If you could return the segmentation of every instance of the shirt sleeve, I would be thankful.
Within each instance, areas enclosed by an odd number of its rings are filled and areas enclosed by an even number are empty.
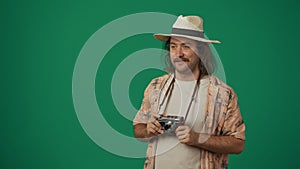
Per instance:
[[[238,99],[236,94],[232,89],[231,92],[229,96],[229,102],[226,114],[225,123],[224,121],[223,135],[229,135],[242,140],[245,140],[245,125],[241,115],[240,109],[238,103]]]
[[[134,119],[133,121],[133,125],[135,125],[139,123],[147,123],[151,118],[151,105],[149,99],[149,93],[150,93],[152,89],[151,88],[151,83],[153,82],[150,82],[150,83],[147,87],[144,92],[144,95],[142,103],[140,108],[136,114]]]

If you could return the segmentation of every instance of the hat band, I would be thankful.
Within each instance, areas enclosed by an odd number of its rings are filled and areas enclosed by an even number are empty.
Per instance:
[[[177,34],[191,36],[197,37],[204,38],[204,32],[203,32],[192,30],[177,28],[172,28],[172,34]]]

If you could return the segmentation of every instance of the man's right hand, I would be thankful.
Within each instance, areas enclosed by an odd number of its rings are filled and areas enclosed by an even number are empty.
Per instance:
[[[156,136],[164,133],[164,130],[163,132],[162,127],[160,123],[155,119],[151,120],[151,121],[147,123],[147,127],[146,130],[148,135],[151,136]]]

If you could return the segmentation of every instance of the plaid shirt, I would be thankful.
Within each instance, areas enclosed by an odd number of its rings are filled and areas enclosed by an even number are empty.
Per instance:
[[[232,136],[241,140],[245,140],[245,126],[241,116],[240,110],[238,104],[238,100],[236,95],[232,88],[231,88],[213,75],[209,75],[209,85],[208,89],[206,113],[205,118],[205,122],[201,132],[206,134],[218,136]],[[160,97],[165,95],[167,89],[170,84],[174,74],[168,74],[157,78],[153,79],[147,87],[144,93],[144,98],[141,107],[137,113],[134,120],[134,125],[138,123],[146,123],[153,118],[153,114],[157,114],[158,106],[161,101]],[[200,169],[228,169],[228,154],[224,154],[214,153],[203,149],[199,149],[200,153]],[[151,137],[153,138],[143,140],[149,142],[146,154],[146,160],[144,165],[144,169],[154,169],[156,145],[157,141],[156,137]]]

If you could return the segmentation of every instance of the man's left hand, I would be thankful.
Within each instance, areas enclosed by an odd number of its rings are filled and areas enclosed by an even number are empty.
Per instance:
[[[198,142],[199,137],[199,133],[194,132],[189,126],[180,126],[176,129],[175,133],[176,131],[176,136],[177,136],[180,142],[188,145],[196,145]]]

